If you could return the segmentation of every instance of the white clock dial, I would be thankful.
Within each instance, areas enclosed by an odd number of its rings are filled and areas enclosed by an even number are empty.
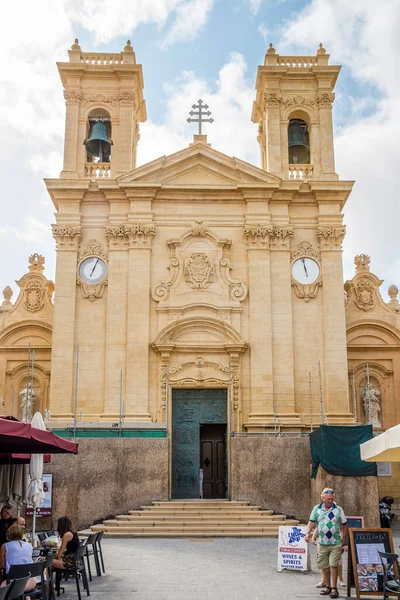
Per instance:
[[[107,271],[107,267],[104,261],[100,258],[95,256],[87,258],[80,263],[79,268],[79,275],[81,279],[87,283],[91,284],[95,284],[101,282],[106,277]]]
[[[315,282],[318,278],[320,274],[320,270],[319,266],[316,261],[310,258],[304,257],[305,258],[300,258],[295,261],[292,266],[292,275],[295,280],[302,284],[311,284]]]

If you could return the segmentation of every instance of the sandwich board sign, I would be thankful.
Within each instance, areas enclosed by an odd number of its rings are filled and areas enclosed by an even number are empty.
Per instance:
[[[310,570],[311,566],[311,560],[309,550],[309,545],[304,540],[306,533],[306,525],[297,525],[295,526],[279,526],[278,549],[278,572],[285,570],[293,570],[303,572]]]

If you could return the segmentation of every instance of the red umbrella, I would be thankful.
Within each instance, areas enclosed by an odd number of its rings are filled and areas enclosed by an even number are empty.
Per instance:
[[[78,453],[78,444],[59,437],[51,432],[38,429],[33,427],[28,423],[8,419],[4,418],[0,418],[0,454],[31,454]]]

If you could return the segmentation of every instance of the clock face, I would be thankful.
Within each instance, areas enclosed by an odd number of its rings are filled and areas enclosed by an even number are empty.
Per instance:
[[[91,284],[95,284],[103,281],[106,276],[107,272],[107,267],[104,261],[101,258],[93,256],[95,257],[89,257],[82,261],[79,266],[79,275],[81,279],[87,283]]]
[[[305,258],[300,258],[295,261],[292,266],[292,275],[295,280],[302,284],[311,284],[315,282],[318,278],[320,274],[320,270],[318,265],[316,261],[310,258],[304,257]]]

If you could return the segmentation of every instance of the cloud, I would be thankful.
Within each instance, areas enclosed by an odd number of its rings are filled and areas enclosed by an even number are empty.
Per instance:
[[[252,14],[256,16],[257,15],[264,0],[248,0],[248,5],[250,10]]]
[[[314,54],[319,42],[323,42],[331,56],[330,63],[343,64],[354,80],[359,90],[359,97],[349,98],[339,94],[334,111],[334,116],[341,124],[335,139],[337,169],[342,179],[356,179],[356,184],[344,210],[348,231],[344,245],[344,261],[346,278],[354,275],[353,255],[363,252],[371,255],[371,268],[377,275],[386,279],[385,287],[394,281],[400,283],[399,261],[397,257],[399,218],[397,191],[398,152],[397,143],[400,133],[398,110],[400,99],[400,80],[397,76],[400,50],[400,2],[385,2],[379,11],[374,0],[313,0],[304,10],[287,20],[281,30],[281,39],[276,45],[278,52],[308,52]]]
[[[192,135],[197,132],[197,124],[188,125],[182,115],[189,115],[192,105],[200,98],[209,105],[214,123],[205,125],[204,129],[208,136],[208,140],[214,148],[229,155],[234,155],[251,163],[259,164],[259,151],[257,141],[257,128],[250,121],[252,102],[254,97],[253,82],[246,77],[247,67],[244,57],[237,53],[232,53],[228,61],[221,69],[215,82],[199,78],[192,72],[183,72],[179,78],[164,85],[167,98],[165,123],[159,124],[149,121],[141,126],[141,138],[138,149],[138,163],[142,164],[154,159],[161,155],[175,152],[187,146],[192,140]],[[154,139],[157,139],[157,146],[155,151]]]
[[[213,7],[214,0],[189,0],[189,1],[178,5],[176,9],[176,18],[162,45],[165,49],[173,43],[193,39],[204,26]]]
[[[261,22],[258,27],[258,30],[261,35],[262,36],[264,41],[267,44],[269,42],[270,38],[270,33],[265,24],[266,23]]]

